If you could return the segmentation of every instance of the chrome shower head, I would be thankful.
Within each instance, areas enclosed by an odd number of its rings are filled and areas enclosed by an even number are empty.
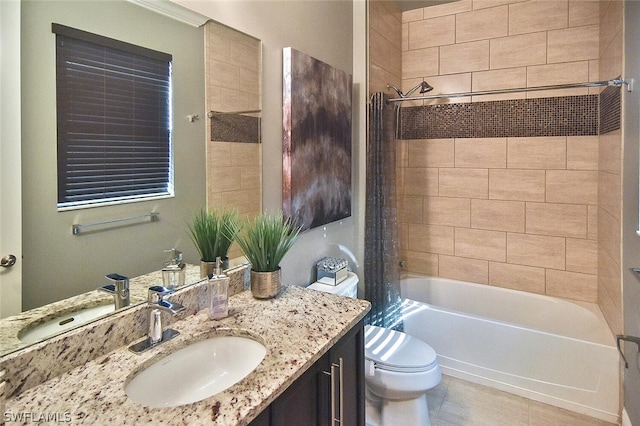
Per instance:
[[[420,89],[419,94],[423,94],[433,90],[433,87],[426,82],[427,81],[423,81],[411,89],[405,94],[399,89],[395,86],[390,84],[386,84],[388,89],[393,89],[397,93],[400,98],[404,98],[410,95],[418,89]]]
[[[423,81],[408,91],[403,97],[409,96],[412,93],[418,89],[420,89],[419,93],[422,94],[429,92],[429,91],[433,90],[433,87],[429,85],[426,81]]]

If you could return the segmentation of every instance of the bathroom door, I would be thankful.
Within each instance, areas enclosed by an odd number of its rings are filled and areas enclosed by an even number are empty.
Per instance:
[[[2,261],[0,268],[0,319],[21,312],[22,303],[21,268],[22,243],[21,236],[21,142],[20,61],[20,0],[0,0],[0,139],[0,257]],[[12,266],[12,255],[17,260]]]

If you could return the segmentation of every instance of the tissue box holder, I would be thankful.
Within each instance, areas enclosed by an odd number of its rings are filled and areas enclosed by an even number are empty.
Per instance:
[[[345,279],[347,278],[348,270],[348,262],[344,259],[326,257],[317,262],[316,266],[317,270],[317,281],[329,285],[337,285]]]

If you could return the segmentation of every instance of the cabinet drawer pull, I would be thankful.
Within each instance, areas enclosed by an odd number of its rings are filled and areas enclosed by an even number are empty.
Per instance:
[[[330,372],[323,371],[323,373],[330,376],[331,384],[331,425],[334,426],[341,424],[344,414],[343,391],[343,358],[340,356],[338,364],[332,362],[330,368]],[[339,380],[339,401],[337,409],[336,408],[336,380]],[[334,371],[338,368],[338,374]],[[335,417],[338,412],[339,418]]]

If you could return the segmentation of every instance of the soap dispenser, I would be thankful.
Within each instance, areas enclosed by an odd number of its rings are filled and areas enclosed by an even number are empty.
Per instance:
[[[228,297],[228,290],[230,279],[222,271],[222,262],[220,257],[217,256],[214,274],[209,275],[210,302],[209,311],[209,317],[212,319],[221,319],[227,317],[229,312]]]
[[[164,266],[162,270],[163,284],[167,289],[174,290],[185,285],[185,278],[186,266],[182,261],[182,253],[174,248],[169,250],[165,250],[165,253],[171,253],[171,257],[168,261],[164,262]]]

